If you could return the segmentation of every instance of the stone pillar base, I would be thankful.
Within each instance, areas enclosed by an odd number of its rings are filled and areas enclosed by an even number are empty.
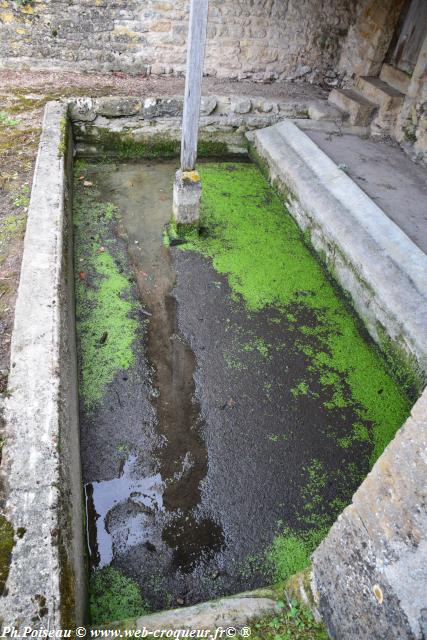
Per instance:
[[[194,224],[198,222],[200,213],[201,181],[200,176],[197,171],[182,171],[180,168],[176,173],[173,191],[173,212],[175,220],[179,224]]]

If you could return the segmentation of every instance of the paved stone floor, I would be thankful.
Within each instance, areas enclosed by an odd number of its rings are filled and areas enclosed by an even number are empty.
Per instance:
[[[338,164],[345,165],[345,171],[358,185],[423,251],[427,253],[427,171],[423,166],[416,164],[397,146],[348,134],[339,135],[318,131],[306,131],[307,135],[333,160]]]

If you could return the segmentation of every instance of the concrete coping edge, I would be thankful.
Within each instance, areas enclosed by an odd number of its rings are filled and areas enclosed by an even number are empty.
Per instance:
[[[67,187],[65,162],[67,114],[67,105],[59,102],[48,102],[45,109],[29,207],[11,345],[11,365],[8,383],[8,395],[4,406],[7,431],[2,458],[1,472],[8,488],[4,512],[15,533],[5,593],[0,598],[0,617],[5,623],[20,627],[37,619],[35,626],[46,624],[59,628],[61,624],[60,547],[57,540],[61,499],[60,425],[61,421],[61,318],[64,240],[66,209],[65,200]],[[36,594],[46,603],[42,613]]]

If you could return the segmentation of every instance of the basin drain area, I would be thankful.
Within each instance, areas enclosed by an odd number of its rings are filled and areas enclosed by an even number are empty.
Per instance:
[[[90,609],[93,624],[130,617],[149,611],[191,604],[275,582],[306,566],[313,551],[408,413],[410,403],[391,376],[376,349],[308,247],[281,200],[253,164],[229,162],[200,164],[203,190],[201,229],[184,231],[170,225],[172,184],[176,162],[77,163],[75,167],[73,218],[80,410],[81,448],[90,571]]]

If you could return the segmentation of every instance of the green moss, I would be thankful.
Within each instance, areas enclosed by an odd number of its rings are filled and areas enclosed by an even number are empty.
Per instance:
[[[205,157],[216,157],[221,158],[227,155],[228,151],[227,143],[213,140],[198,140],[198,157],[202,158]]]
[[[269,358],[269,347],[267,343],[261,338],[255,338],[247,343],[243,345],[242,350],[249,352],[257,351],[265,358]]]
[[[315,622],[313,615],[307,608],[296,600],[292,599],[289,603],[279,601],[277,607],[278,611],[262,618],[251,621],[251,636],[252,640],[328,640],[328,635],[323,625]]]
[[[298,385],[290,390],[292,395],[295,397],[297,397],[301,395],[307,395],[309,392],[309,388],[308,384],[304,381],[301,381]]]
[[[74,206],[76,283],[76,324],[79,347],[80,392],[86,411],[92,411],[99,404],[108,384],[112,382],[117,371],[129,368],[134,362],[133,345],[136,339],[139,324],[136,318],[131,316],[138,308],[131,295],[131,284],[122,272],[120,263],[110,250],[108,229],[115,214],[114,206],[109,203],[100,203],[97,199],[97,191],[93,188],[85,191],[81,184],[76,184],[76,189]]]
[[[90,617],[92,625],[98,625],[142,615],[147,613],[147,607],[143,600],[137,583],[133,580],[125,576],[119,571],[111,567],[106,567],[93,573],[90,580],[89,591],[89,599]]]
[[[95,135],[88,133],[87,140],[99,146],[102,151],[108,155],[112,155],[121,159],[137,158],[154,159],[160,158],[163,159],[178,157],[180,152],[180,141],[167,138],[159,135],[143,141],[137,141],[129,134],[118,133],[98,128]]]
[[[171,232],[174,233],[176,238],[180,238],[187,241],[196,240],[199,236],[200,233],[199,228],[199,222],[195,223],[182,223],[174,224],[175,230]]]
[[[388,372],[386,364],[375,345],[365,336],[358,320],[350,310],[347,303],[333,285],[319,262],[307,246],[298,227],[266,180],[253,165],[225,163],[200,165],[199,170],[203,180],[201,226],[206,232],[191,238],[180,248],[195,250],[210,258],[216,271],[227,276],[231,289],[240,296],[250,311],[258,311],[267,307],[276,307],[286,317],[295,313],[295,309],[304,310],[315,320],[310,327],[301,322],[295,324],[299,336],[294,345],[311,360],[305,385],[310,389],[311,383],[319,380],[327,397],[326,408],[333,409],[352,408],[363,422],[371,426],[370,432],[372,444],[371,465],[375,461],[409,414],[410,401]]]
[[[296,291],[314,291],[319,285],[319,272],[310,254],[302,242],[298,228],[289,215],[285,217],[282,203],[253,165],[224,163],[220,165],[200,165],[199,170],[203,179],[202,212],[201,224],[209,229],[209,235],[194,240],[193,248],[212,258],[214,266],[220,273],[227,274],[232,289],[241,294],[248,308],[255,311],[272,304],[282,307],[294,300]],[[308,270],[304,268],[307,262],[312,264]]]
[[[330,463],[315,459],[301,469],[300,509],[294,514],[295,528],[288,526],[277,535],[267,554],[267,562],[277,580],[283,580],[308,566],[310,555],[323,538],[338,515],[347,504],[364,475],[407,417],[411,401],[389,373],[387,364],[377,348],[368,337],[348,302],[336,287],[312,250],[309,237],[305,238],[283,205],[282,201],[254,166],[243,164],[210,164],[199,166],[203,183],[200,227],[203,232],[187,238],[181,249],[197,251],[211,260],[215,269],[227,277],[233,296],[238,296],[250,313],[274,308],[282,318],[284,327],[295,334],[293,345],[306,359],[304,378],[290,391],[296,402],[304,402],[319,398],[334,424],[342,425],[349,433],[336,435],[326,429],[324,438],[334,438],[333,446],[342,448],[342,463],[336,468]],[[230,368],[243,369],[245,365],[238,357],[238,350],[223,355]],[[258,338],[252,335],[239,351],[255,350]],[[358,464],[354,465],[352,454],[354,445],[358,447]],[[272,346],[263,344],[260,353],[266,357]],[[344,415],[353,415],[353,425],[347,426]],[[360,443],[370,458],[369,463],[360,452]],[[280,439],[273,434],[268,437],[276,443]],[[333,499],[330,495],[331,485],[334,489]]]
[[[289,438],[290,437],[286,434],[276,434],[274,435],[270,435],[269,438],[271,441],[276,442],[286,442]]]
[[[272,568],[273,576],[276,581],[281,581],[286,580],[291,576],[309,566],[310,562],[310,556],[323,538],[327,535],[328,529],[324,529],[312,531],[297,533],[286,527],[283,532],[275,538],[267,554],[267,559]]]
[[[300,512],[296,514],[297,519],[302,527],[316,533],[314,535],[319,542],[322,539],[336,518],[339,512],[336,509],[338,503],[334,505],[325,497],[325,490],[328,480],[335,479],[334,488],[334,493],[339,494],[343,489],[339,471],[327,469],[321,460],[313,459],[310,463],[303,468],[303,479],[301,494],[303,507]],[[347,494],[344,486],[344,494]]]
[[[285,527],[275,538],[267,553],[267,561],[272,570],[273,578],[277,581],[286,580],[295,573],[309,567],[311,555],[328,532],[333,523],[348,503],[348,496],[352,494],[352,487],[357,486],[362,478],[353,464],[345,464],[337,469],[329,469],[320,459],[314,459],[302,469],[301,496],[302,509],[294,514],[295,519],[298,523],[298,528]],[[334,486],[335,498],[331,500],[328,496],[329,486]]]
[[[370,437],[368,428],[362,423],[356,422],[353,426],[353,432],[351,435],[338,439],[339,445],[343,448],[349,448],[355,441],[362,442],[369,442]]]
[[[86,160],[82,159],[77,159],[74,163],[74,172],[77,177],[78,177],[77,173],[78,174],[82,172],[88,168],[89,164]]]
[[[4,111],[0,111],[0,127],[7,127],[16,126],[20,123],[20,119],[12,118],[8,113]]]
[[[163,244],[167,246],[173,245],[177,241],[182,242],[186,242],[194,240],[197,240],[200,234],[200,227],[199,222],[193,223],[177,223],[173,218],[170,223],[166,225],[163,234]]]
[[[23,207],[28,207],[30,200],[29,196],[30,192],[30,186],[26,183],[20,187],[19,191],[14,194],[13,199],[13,203],[16,208]]]
[[[178,158],[180,154],[181,140],[170,138],[160,134],[155,135],[142,141],[137,141],[130,134],[124,133],[119,133],[97,128],[95,133],[88,132],[86,138],[88,142],[92,142],[100,147],[102,151],[108,155],[113,155],[121,159],[137,158],[152,159],[159,159]],[[226,143],[213,140],[199,140],[198,145],[198,155],[200,158],[207,157],[222,157],[228,153],[228,147]]]
[[[60,120],[60,140],[58,148],[58,157],[63,157],[66,153],[68,141],[68,136],[69,130],[67,117],[63,116]]]
[[[377,323],[376,331],[379,337],[379,343],[381,346],[381,351],[385,358],[390,370],[392,371],[394,377],[407,395],[411,398],[413,402],[420,396],[426,384],[425,374],[420,371],[414,356],[409,356],[397,343],[392,341],[381,325]]]
[[[4,516],[0,515],[0,595],[2,595],[5,587],[9,572],[9,565],[14,543],[14,530],[12,526]]]

